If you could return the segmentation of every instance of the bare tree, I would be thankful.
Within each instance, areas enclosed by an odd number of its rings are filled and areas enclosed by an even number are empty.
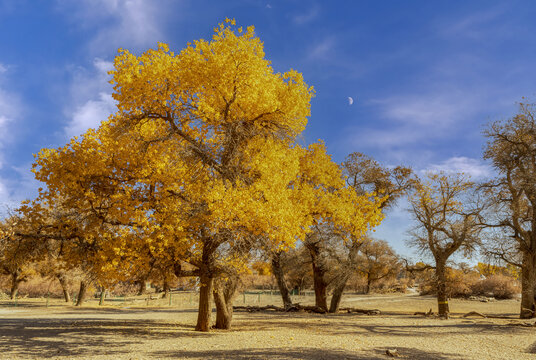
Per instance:
[[[382,240],[370,239],[369,241],[365,241],[360,248],[360,252],[363,256],[363,260],[360,267],[360,272],[365,275],[366,283],[365,293],[369,293],[372,285],[379,280],[396,276],[400,268],[400,260],[393,250],[386,241]]]
[[[348,155],[345,161],[342,165],[344,174],[346,177],[347,185],[353,188],[359,195],[373,194],[377,194],[384,197],[381,208],[384,212],[393,207],[400,198],[405,195],[415,186],[416,182],[412,171],[409,167],[399,166],[392,168],[382,166],[372,158],[359,152],[355,152]],[[334,284],[333,295],[331,299],[329,312],[337,312],[339,307],[346,284],[351,275],[357,271],[362,267],[358,258],[359,250],[362,244],[369,240],[364,239],[353,239],[345,244],[343,253],[339,252],[331,251],[332,258],[336,261],[339,266],[338,273],[333,279]]]
[[[428,173],[426,181],[420,182],[410,200],[411,206],[409,210],[417,224],[410,234],[411,238],[409,243],[423,252],[431,254],[435,261],[435,273],[437,288],[438,311],[440,316],[448,317],[449,309],[447,295],[446,265],[450,256],[459,250],[463,250],[466,255],[470,254],[479,243],[479,234],[482,229],[481,213],[483,209],[477,198],[473,198],[475,187],[474,183],[470,182],[461,174],[436,174]]]
[[[359,152],[355,152],[348,155],[343,165],[343,169],[347,179],[347,184],[352,187],[360,194],[374,193],[386,196],[386,199],[382,202],[381,206],[383,210],[388,209],[395,205],[397,200],[408,193],[415,185],[415,180],[411,168],[403,166],[397,166],[393,168],[389,168],[382,166],[372,158]]]
[[[487,250],[508,263],[521,267],[521,276],[522,292],[520,318],[530,318],[536,316],[535,290],[536,278],[536,138],[535,104],[520,104],[520,110],[518,114],[509,120],[492,122],[484,132],[488,140],[483,157],[491,160],[499,176],[485,185],[493,202],[495,210],[491,225],[503,230],[503,234],[494,234],[494,244]]]

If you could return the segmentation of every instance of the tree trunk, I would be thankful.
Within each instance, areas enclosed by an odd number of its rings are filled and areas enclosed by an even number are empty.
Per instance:
[[[449,308],[448,302],[446,284],[447,286],[446,271],[446,261],[442,259],[436,259],[436,278],[437,290],[438,312],[439,316],[442,317],[448,318]]]
[[[283,269],[281,265],[281,253],[277,251],[272,257],[271,263],[272,267],[272,271],[277,281],[277,283],[282,299],[284,308],[287,309],[292,306],[292,301],[290,297],[289,290],[286,282],[284,278],[284,273]]]
[[[137,285],[138,283],[138,291],[137,295],[144,295],[146,292],[146,279],[136,281]]]
[[[337,313],[339,309],[343,293],[349,277],[350,276],[346,275],[342,277],[333,291],[333,294],[331,300],[329,311],[331,313]]]
[[[80,306],[84,303],[87,293],[87,284],[85,281],[81,281],[80,284],[80,286],[76,306]]]
[[[197,323],[195,330],[207,332],[210,328],[211,313],[212,311],[211,302],[211,298],[213,291],[213,283],[214,281],[213,276],[206,271],[204,271],[200,276],[199,303]]]
[[[370,292],[370,291],[372,280],[370,276],[370,273],[367,273],[367,277],[366,275],[367,281],[365,289],[365,294],[369,294]]]
[[[217,312],[216,315],[216,322],[214,327],[218,329],[230,329],[233,315],[233,300],[235,296],[238,285],[238,279],[235,277],[231,277],[225,281],[226,280],[219,279],[215,281],[214,289],[213,293]]]
[[[64,295],[65,302],[69,303],[71,300],[71,298],[69,292],[67,281],[64,274],[57,275],[57,277],[59,281]]]
[[[99,306],[102,306],[104,303],[106,292],[106,290],[103,286],[101,289],[99,304]]]
[[[12,280],[11,282],[10,299],[13,299],[12,300],[16,298],[18,293],[19,286],[22,281],[23,280],[19,277],[19,273],[13,273],[12,275],[11,273]]]
[[[313,276],[315,296],[315,306],[327,312],[328,311],[327,302],[327,284],[325,280],[325,269],[319,258],[320,250],[318,246],[314,245],[309,245],[308,247],[312,260]]]
[[[522,260],[521,281],[522,288],[520,318],[524,319],[531,318],[536,316],[535,294],[536,274],[536,255],[529,252],[524,252]]]
[[[164,280],[163,287],[163,298],[168,298],[170,292],[170,288],[169,283],[167,280]]]

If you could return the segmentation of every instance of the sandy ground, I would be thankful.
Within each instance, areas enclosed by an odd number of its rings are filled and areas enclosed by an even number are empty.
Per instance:
[[[395,295],[346,296],[343,306],[382,310],[382,315],[281,313],[256,313],[236,312],[232,330],[201,333],[193,331],[196,317],[195,297],[187,294],[173,295],[171,307],[168,300],[109,301],[106,306],[98,307],[94,301],[81,308],[66,305],[57,300],[50,300],[47,308],[45,299],[20,300],[17,304],[5,301],[0,303],[0,359],[352,359],[387,359],[386,349],[396,349],[403,359],[536,359],[536,327],[517,326],[529,322],[516,319],[520,302],[511,300],[484,303],[464,300],[451,300],[452,319],[442,320],[413,315],[414,312],[435,309],[435,300],[430,297]],[[277,296],[239,295],[235,305],[278,303]],[[475,311],[509,317],[507,319],[463,318],[463,313]],[[310,296],[293,300],[305,304],[311,301]]]

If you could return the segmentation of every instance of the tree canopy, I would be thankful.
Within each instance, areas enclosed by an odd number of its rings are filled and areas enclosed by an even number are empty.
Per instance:
[[[201,294],[197,330],[207,331],[210,326],[210,299],[214,280],[230,267],[243,268],[245,255],[261,240],[272,249],[286,250],[308,234],[314,225],[329,221],[343,233],[356,238],[381,221],[380,199],[370,194],[359,194],[345,184],[340,167],[332,161],[321,141],[304,148],[296,140],[306,125],[314,90],[305,83],[301,74],[293,70],[282,74],[274,72],[264,54],[262,42],[255,35],[253,27],[237,28],[231,19],[216,28],[211,41],[197,40],[175,55],[165,43],[138,56],[120,48],[111,72],[117,111],[96,130],[90,129],[81,137],[58,149],[44,149],[38,154],[34,167],[36,178],[46,184],[36,201],[26,207],[27,215],[60,207],[67,210],[60,223],[50,227],[49,237],[63,237],[68,227],[70,248],[81,254],[103,281],[122,279],[146,268],[152,260],[175,267],[176,274],[181,275],[180,263],[189,263],[197,269],[187,274],[200,276]]]

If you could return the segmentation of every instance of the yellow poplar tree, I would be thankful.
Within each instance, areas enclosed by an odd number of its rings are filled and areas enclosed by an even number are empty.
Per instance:
[[[137,56],[122,48],[115,60],[112,81],[118,111],[96,131],[90,130],[84,136],[57,150],[42,150],[36,162],[36,177],[48,185],[40,194],[41,201],[52,203],[61,197],[66,205],[82,215],[85,235],[95,252],[91,262],[104,278],[113,278],[121,274],[133,274],[155,258],[166,264],[190,263],[198,270],[187,272],[176,267],[176,274],[198,275],[200,280],[200,297],[197,330],[208,331],[210,327],[211,299],[214,281],[228,267],[245,267],[244,257],[258,239],[265,239],[272,248],[283,249],[292,247],[297,239],[303,239],[320,216],[342,223],[349,231],[360,232],[375,219],[374,204],[343,187],[340,172],[332,172],[333,165],[327,157],[308,158],[309,151],[298,145],[296,139],[306,126],[313,89],[307,86],[299,72],[275,73],[264,55],[262,42],[255,35],[253,27],[237,28],[232,19],[216,27],[212,40],[196,40],[177,55],[164,44]],[[323,174],[317,183],[303,176],[308,172]],[[329,200],[345,199],[352,207],[339,207]],[[305,170],[307,162],[313,171]]]

